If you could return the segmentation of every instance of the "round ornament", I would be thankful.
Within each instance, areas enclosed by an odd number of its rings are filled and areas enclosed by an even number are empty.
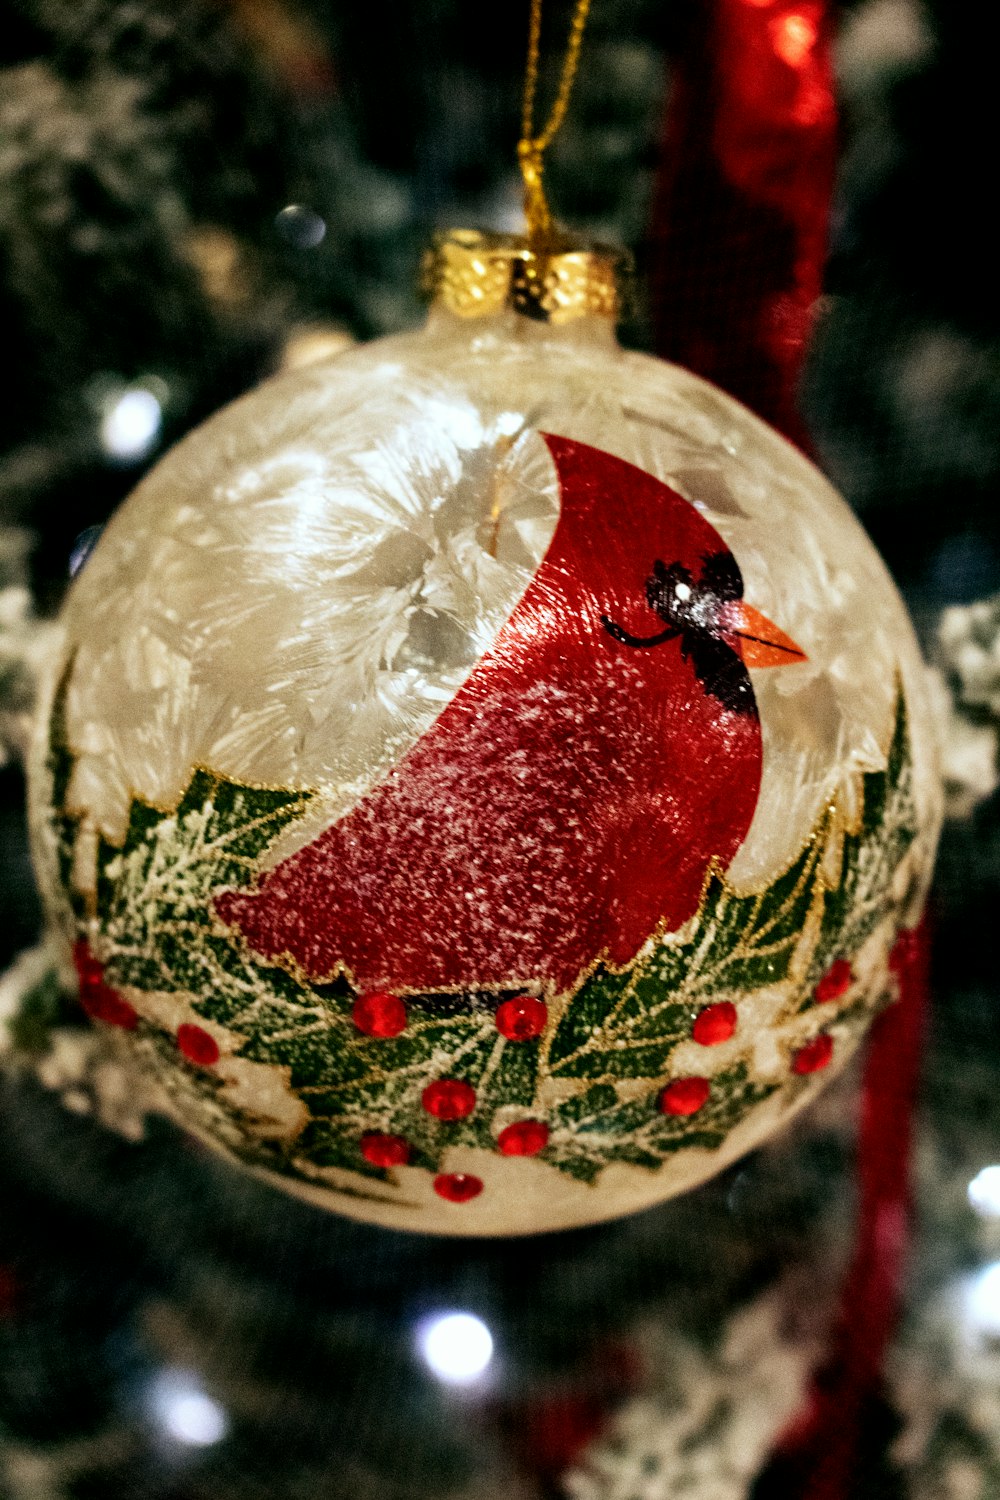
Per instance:
[[[107,528],[67,598],[63,655],[42,713],[32,777],[36,856],[49,905],[76,957],[84,1009],[146,1067],[162,1105],[206,1141],[312,1200],[387,1226],[456,1234],[520,1233],[583,1224],[641,1208],[700,1182],[778,1129],[848,1059],[872,1018],[896,996],[892,948],[921,912],[939,822],[939,797],[919,655],[901,602],[862,528],[811,462],[737,403],[695,376],[615,343],[616,265],[607,254],[458,232],[439,241],[428,268],[436,295],[426,327],[275,378],[209,420],[151,471]]]

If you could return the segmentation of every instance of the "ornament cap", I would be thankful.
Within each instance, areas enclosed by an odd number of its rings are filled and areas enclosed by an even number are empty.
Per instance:
[[[537,321],[561,324],[585,316],[618,320],[626,307],[633,271],[632,259],[627,251],[606,245],[578,242],[556,234],[541,241],[530,237],[454,228],[435,235],[421,263],[421,288],[428,297],[463,319],[490,317],[510,308]]]

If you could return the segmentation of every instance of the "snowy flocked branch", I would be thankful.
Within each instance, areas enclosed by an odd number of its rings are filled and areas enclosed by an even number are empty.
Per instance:
[[[821,1345],[816,1330],[789,1327],[789,1286],[778,1283],[735,1314],[729,1321],[716,1348],[706,1349],[659,1320],[647,1330],[644,1353],[656,1372],[654,1396],[637,1397],[624,1404],[607,1431],[589,1447],[563,1481],[569,1500],[724,1500],[746,1500],[753,1482],[785,1427],[802,1407],[811,1369]]]
[[[931,687],[938,718],[948,815],[955,819],[966,818],[1000,786],[1000,594],[965,606],[954,606],[944,610],[938,627],[936,656],[937,668],[930,673]]]
[[[57,635],[58,627],[37,617],[27,582],[27,556],[31,542],[30,533],[20,528],[0,526],[0,766],[23,756],[30,728],[36,683]]]

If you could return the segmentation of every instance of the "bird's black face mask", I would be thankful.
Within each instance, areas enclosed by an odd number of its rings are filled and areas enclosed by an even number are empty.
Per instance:
[[[744,633],[736,631],[728,618],[727,607],[743,598],[743,579],[733,554],[721,551],[704,558],[700,577],[696,581],[688,568],[678,561],[668,565],[657,559],[644,588],[648,606],[665,622],[666,628],[648,637],[636,637],[603,614],[600,619],[605,630],[617,641],[634,648],[652,648],[679,637],[683,659],[690,662],[701,685],[729,711],[757,716],[757,708],[751,682],[737,643]]]

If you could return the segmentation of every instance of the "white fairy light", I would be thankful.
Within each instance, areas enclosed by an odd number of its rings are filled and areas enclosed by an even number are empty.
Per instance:
[[[968,1202],[975,1212],[983,1218],[1000,1218],[1000,1163],[984,1167],[970,1182],[967,1191]]]
[[[989,1264],[966,1282],[964,1290],[964,1310],[970,1330],[981,1337],[991,1340],[1000,1339],[1000,1260]]]
[[[153,392],[144,386],[129,387],[110,400],[104,410],[100,426],[100,440],[102,448],[113,459],[124,462],[137,461],[149,454],[155,446],[160,436],[163,416],[161,402]]]
[[[150,1404],[154,1420],[167,1436],[182,1444],[201,1447],[216,1444],[226,1436],[229,1425],[225,1410],[203,1390],[192,1375],[182,1370],[164,1369],[155,1377],[150,1395]]]
[[[477,1381],[485,1372],[493,1357],[493,1338],[486,1324],[473,1314],[457,1311],[434,1316],[423,1323],[418,1330],[418,1346],[421,1354],[432,1373],[445,1384],[467,1385]]]

